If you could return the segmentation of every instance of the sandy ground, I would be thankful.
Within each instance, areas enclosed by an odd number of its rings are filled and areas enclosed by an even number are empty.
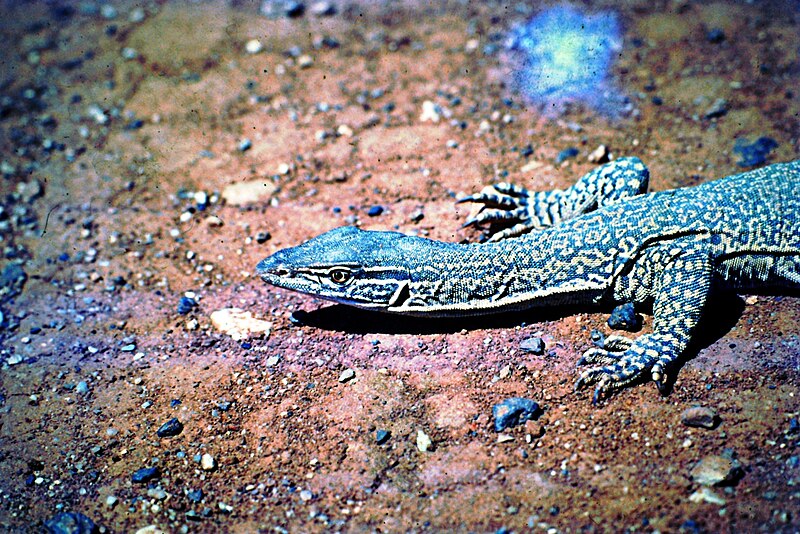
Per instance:
[[[629,102],[615,119],[587,106],[570,105],[551,113],[525,100],[509,80],[502,36],[535,13],[529,6],[503,3],[379,4],[336,3],[335,14],[287,13],[281,2],[265,13],[254,2],[116,2],[112,4],[5,1],[1,9],[0,112],[3,272],[0,294],[0,529],[16,532],[38,531],[63,512],[81,513],[93,523],[66,532],[204,531],[259,532],[372,531],[388,532],[799,531],[798,385],[800,381],[800,298],[750,295],[721,301],[709,309],[702,350],[682,366],[670,394],[662,397],[649,383],[629,388],[594,407],[590,392],[572,393],[576,363],[594,329],[608,333],[607,313],[532,313],[464,321],[412,320],[360,312],[265,286],[252,272],[261,257],[340,225],[357,224],[366,229],[394,229],[447,241],[478,240],[479,231],[459,228],[469,211],[453,199],[504,178],[538,190],[566,186],[595,166],[587,156],[603,144],[616,156],[639,155],[651,168],[653,190],[689,185],[739,172],[736,138],[776,140],[768,162],[795,160],[800,152],[800,35],[796,2],[630,2],[621,6],[590,4],[617,12],[625,41],[612,68],[613,83]],[[234,306],[271,323],[270,334],[238,341],[211,325],[211,312]],[[538,401],[544,413],[537,419],[496,433],[491,407],[512,396]],[[716,411],[720,422],[712,429],[687,427],[680,416],[696,404]],[[733,480],[716,484],[699,480],[696,465],[715,461]],[[256,182],[242,202],[223,196],[231,184]],[[523,351],[519,345],[532,336],[545,340],[544,356]],[[157,429],[175,417],[183,426],[177,435],[161,437]],[[434,102],[438,122],[421,119],[424,101]],[[577,156],[557,164],[560,151],[577,147]],[[419,430],[433,442],[425,453],[417,445]],[[178,313],[187,291],[198,304]],[[720,97],[725,111],[708,113]]]

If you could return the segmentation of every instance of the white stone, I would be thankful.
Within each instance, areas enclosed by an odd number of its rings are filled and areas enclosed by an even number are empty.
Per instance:
[[[259,335],[268,336],[271,331],[272,323],[267,321],[254,318],[251,312],[242,310],[237,308],[225,308],[213,312],[210,316],[212,324],[220,331],[230,336],[233,340],[238,341]]]
[[[238,206],[259,202],[269,198],[276,192],[276,186],[271,180],[253,180],[251,181],[241,182],[232,184],[225,187],[222,192],[222,197],[228,204]]]
[[[200,466],[205,471],[210,471],[216,468],[216,462],[214,458],[208,453],[202,454]]]
[[[257,39],[251,39],[246,42],[245,47],[245,51],[250,54],[257,54],[263,50],[263,44]]]

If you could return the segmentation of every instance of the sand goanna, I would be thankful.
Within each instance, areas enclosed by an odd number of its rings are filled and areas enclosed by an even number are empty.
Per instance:
[[[607,392],[633,382],[648,372],[661,390],[666,368],[686,350],[712,291],[800,289],[800,161],[776,164],[689,188],[647,193],[649,172],[638,158],[621,158],[593,170],[568,189],[534,193],[510,184],[497,184],[461,201],[483,203],[483,210],[467,225],[502,220],[511,224],[481,245],[447,243],[391,232],[365,231],[352,227],[339,227],[295,247],[280,250],[258,263],[257,274],[271,285],[362,308],[412,315],[461,316],[545,306],[632,303],[652,306],[653,331],[633,339],[617,335],[607,336],[601,346],[588,349],[578,363],[590,365],[581,372],[575,388],[595,383],[594,401]]]

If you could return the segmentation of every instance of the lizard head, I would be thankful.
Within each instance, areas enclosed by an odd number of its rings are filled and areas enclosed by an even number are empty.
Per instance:
[[[413,251],[408,242],[420,239],[393,232],[364,231],[354,227],[340,227],[318,236],[298,246],[280,250],[260,262],[256,268],[257,274],[269,284],[341,303],[364,308],[386,310],[407,298],[409,277],[407,256]]]

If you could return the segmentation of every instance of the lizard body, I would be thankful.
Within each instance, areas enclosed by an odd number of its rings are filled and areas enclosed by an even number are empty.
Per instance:
[[[595,365],[582,371],[577,386],[596,382],[595,396],[633,381],[648,371],[660,386],[665,367],[685,350],[712,290],[746,290],[768,288],[800,288],[800,161],[769,166],[693,187],[645,194],[649,174],[637,158],[622,158],[591,171],[568,190],[530,194],[518,187],[502,183],[464,200],[483,203],[487,209],[467,224],[504,220],[518,223],[493,236],[494,242],[479,244],[446,243],[392,232],[363,231],[353,227],[340,227],[292,248],[281,250],[257,264],[257,273],[270,284],[359,307],[397,313],[456,316],[544,306],[632,302],[653,304],[653,332],[634,339],[609,335],[603,346],[587,349],[580,362]]]

